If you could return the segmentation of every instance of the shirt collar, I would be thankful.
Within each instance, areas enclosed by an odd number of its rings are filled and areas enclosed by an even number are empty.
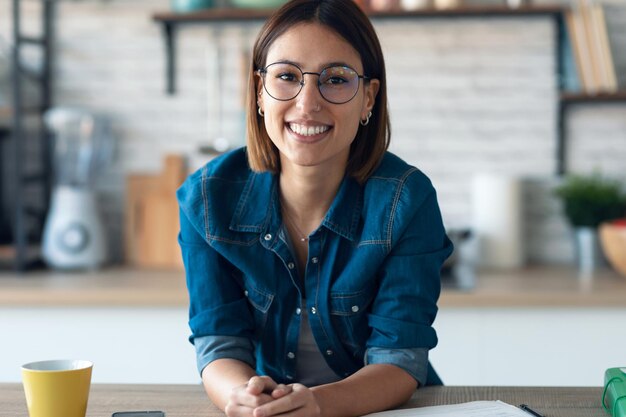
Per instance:
[[[270,173],[266,172],[259,173],[251,172],[240,197],[234,214],[231,220],[230,229],[234,231],[263,233],[268,230],[272,218],[279,219],[280,208],[278,202],[278,190],[276,176]]]
[[[325,227],[339,235],[351,241],[355,241],[360,219],[363,201],[362,194],[362,187],[351,177],[345,176],[341,184],[337,194],[322,223]]]
[[[249,177],[243,190],[229,228],[234,231],[260,233],[277,228],[281,222],[280,207],[277,176],[270,173],[256,173],[252,172]],[[353,178],[346,176],[342,181],[338,192],[322,222],[323,226],[337,234],[351,241],[355,241],[361,215],[362,203],[362,188]]]

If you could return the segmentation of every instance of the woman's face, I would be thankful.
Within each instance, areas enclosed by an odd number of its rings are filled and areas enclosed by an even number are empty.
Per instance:
[[[367,84],[362,80],[358,80],[358,91],[352,100],[342,104],[332,104],[322,97],[318,88],[318,75],[305,74],[303,79],[305,83],[300,92],[295,98],[287,101],[280,101],[270,96],[263,86],[261,76],[258,77],[259,104],[264,113],[264,122],[268,135],[280,152],[281,164],[283,171],[290,164],[302,167],[313,167],[345,170],[349,154],[350,146],[356,135],[360,120],[365,119],[372,108],[379,84],[377,80],[372,80]],[[278,62],[288,62],[296,64],[302,71],[319,73],[328,66],[343,65],[352,68],[360,75],[364,75],[361,59],[357,51],[339,35],[322,25],[314,23],[302,23],[293,27],[275,40],[268,50],[266,66]],[[297,77],[301,76],[296,69]]]

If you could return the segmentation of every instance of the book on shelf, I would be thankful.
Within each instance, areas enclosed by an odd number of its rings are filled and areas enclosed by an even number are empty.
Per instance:
[[[581,92],[587,88],[584,64],[588,63],[585,57],[581,55],[581,49],[578,44],[580,35],[577,27],[578,23],[575,21],[575,17],[571,10],[567,10],[564,16],[565,22],[564,31],[559,35],[562,37],[561,42],[562,47],[560,51],[561,55],[560,57],[562,72],[561,86],[562,90],[569,92]]]
[[[603,78],[605,82],[605,87],[607,92],[614,92],[618,90],[618,86],[616,72],[608,32],[608,26],[605,18],[604,9],[601,5],[595,4],[592,9],[592,16],[595,23],[596,35],[601,58],[603,73]]]
[[[615,93],[618,89],[618,85],[606,21],[603,6],[590,0],[578,0],[576,7],[565,12],[565,25],[567,34],[579,77],[580,85],[580,90],[568,88],[567,80],[564,80],[564,88],[568,91],[582,91],[589,94],[608,93]],[[567,68],[567,61],[563,60],[564,72]]]

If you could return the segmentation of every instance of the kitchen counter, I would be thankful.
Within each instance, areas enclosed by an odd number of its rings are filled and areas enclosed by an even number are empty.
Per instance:
[[[560,266],[535,266],[509,271],[478,271],[475,288],[468,291],[444,289],[439,302],[440,308],[455,307],[561,307],[565,308],[578,307],[621,307],[626,308],[626,279],[607,267],[599,270],[588,276],[579,276],[576,268]]]
[[[179,307],[188,305],[184,271],[143,270],[127,268],[108,268],[99,271],[79,272],[40,271],[23,274],[0,272],[0,306],[25,307],[29,306],[48,307],[60,306],[103,307]]]
[[[26,307],[31,306],[83,306],[102,307],[106,306],[135,307],[186,307],[188,300],[183,271],[155,271],[126,268],[110,268],[99,271],[75,273],[43,271],[21,275],[10,272],[0,272],[0,306]],[[524,268],[512,271],[478,271],[474,290],[443,289],[439,304],[442,309],[453,308],[542,307],[626,307],[626,279],[609,269],[604,269],[587,278],[578,277],[575,269],[567,267],[540,266]]]

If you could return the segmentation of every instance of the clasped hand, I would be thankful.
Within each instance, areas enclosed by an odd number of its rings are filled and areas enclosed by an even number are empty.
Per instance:
[[[266,417],[280,415],[286,417],[311,417],[320,416],[320,408],[312,390],[301,384],[278,384],[269,377],[265,376],[254,376],[244,385],[239,386],[233,389],[225,409],[226,415],[230,417]]]

